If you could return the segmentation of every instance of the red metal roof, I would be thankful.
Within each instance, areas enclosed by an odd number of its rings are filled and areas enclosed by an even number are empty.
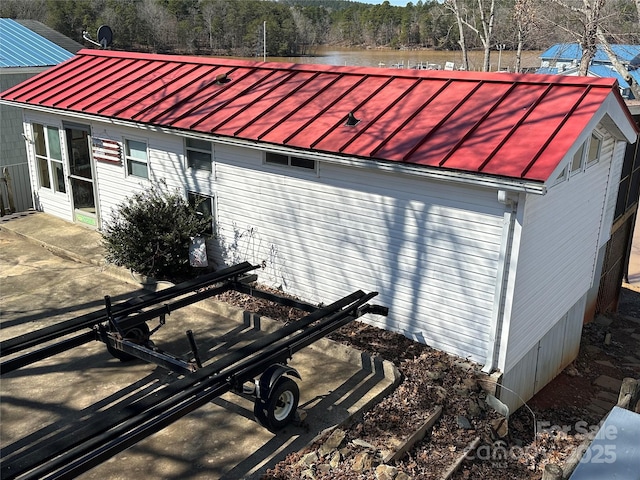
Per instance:
[[[535,181],[546,181],[608,95],[618,90],[614,79],[496,73],[407,70],[254,62],[226,59],[145,54],[113,51],[82,50],[72,59],[2,93],[3,100],[57,109],[65,113],[77,112],[181,130],[186,130],[336,154],[449,169]],[[350,112],[360,121],[354,126],[344,125]]]

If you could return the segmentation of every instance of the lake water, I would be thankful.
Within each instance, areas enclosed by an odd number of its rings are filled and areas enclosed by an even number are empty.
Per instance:
[[[411,68],[419,65],[437,69],[443,69],[447,62],[452,62],[456,70],[462,65],[462,51],[365,49],[328,47],[319,47],[314,55],[301,57],[275,57],[267,56],[267,61],[280,62],[354,66],[398,68]],[[493,50],[491,54],[491,71],[503,70],[514,71],[515,63],[515,51],[505,51],[500,52]],[[541,51],[527,51],[522,54],[521,68],[536,68],[540,66],[540,57]],[[482,70],[484,52],[480,51],[472,51],[468,53],[470,70]],[[251,60],[257,60],[253,56]],[[262,57],[257,58],[262,61]]]

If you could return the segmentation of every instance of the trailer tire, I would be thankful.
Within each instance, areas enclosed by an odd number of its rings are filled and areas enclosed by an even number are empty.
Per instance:
[[[266,400],[256,399],[254,406],[254,412],[257,422],[272,432],[282,429],[293,420],[296,414],[299,401],[299,388],[296,382],[289,378],[285,377],[281,377],[274,386],[269,396]]]
[[[130,328],[124,332],[124,339],[139,345],[143,345],[149,342],[150,334],[150,328],[146,322],[139,323],[140,324]],[[127,353],[112,347],[108,342],[107,344],[107,349],[112,356],[123,362],[134,360],[137,358]]]

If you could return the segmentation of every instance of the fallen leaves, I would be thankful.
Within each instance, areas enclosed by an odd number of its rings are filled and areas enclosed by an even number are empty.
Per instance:
[[[563,404],[562,408],[545,400],[540,403],[554,406],[533,408],[536,418],[524,407],[509,417],[508,434],[504,439],[497,438],[492,424],[500,418],[485,402],[486,395],[481,387],[483,379],[476,365],[412,341],[401,335],[378,329],[356,321],[331,334],[330,338],[394,363],[403,375],[403,380],[396,390],[364,414],[362,420],[345,429],[345,442],[349,445],[324,463],[321,469],[309,466],[301,467],[300,460],[306,454],[315,453],[320,445],[312,445],[300,452],[294,452],[268,472],[265,478],[282,480],[303,478],[313,474],[314,478],[347,479],[376,478],[374,465],[380,458],[362,453],[384,452],[406,439],[422,424],[436,405],[443,405],[442,416],[431,432],[392,466],[407,479],[438,480],[469,446],[480,437],[480,446],[472,451],[452,479],[456,480],[490,478],[494,480],[539,480],[547,463],[561,464],[585,438],[583,434],[573,431],[534,431],[535,420],[543,419],[553,425],[570,425],[581,419],[597,423],[597,419],[578,406]],[[285,322],[303,317],[303,312],[232,291],[219,296],[218,299],[252,312]],[[590,374],[596,366],[577,362],[579,375]],[[547,394],[576,396],[575,387]],[[585,327],[586,340],[600,335],[593,328]],[[636,294],[633,307],[640,312],[640,295]],[[371,470],[361,470],[362,464],[371,462]],[[358,472],[352,469],[357,458]],[[320,456],[316,462],[325,461]]]

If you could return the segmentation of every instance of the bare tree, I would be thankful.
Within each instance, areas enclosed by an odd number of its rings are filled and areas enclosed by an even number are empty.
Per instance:
[[[625,65],[620,61],[615,53],[612,49],[601,28],[597,28],[597,36],[603,48],[616,70],[625,80],[629,85],[634,98],[640,99],[640,86],[633,76],[629,72]]]
[[[517,46],[516,53],[515,72],[520,72],[521,68],[522,54],[524,41],[535,25],[535,20],[536,16],[532,0],[516,0],[513,15],[516,25]]]
[[[46,0],[3,0],[0,5],[0,17],[22,19],[30,19],[45,22],[47,17],[48,9]]]
[[[583,6],[581,7],[568,3],[563,0],[551,0],[552,2],[566,10],[577,14],[577,19],[581,24],[581,32],[572,32],[577,36],[582,52],[579,69],[579,75],[586,76],[588,71],[589,66],[597,51],[597,41],[596,34],[601,12],[606,0],[582,0]]]
[[[464,70],[469,70],[469,64],[468,55],[465,37],[465,32],[464,27],[465,23],[463,20],[461,11],[458,5],[457,0],[445,0],[445,7],[451,11],[452,11],[456,19],[459,31],[459,40],[458,42],[462,50],[462,58],[463,56],[462,64]]]
[[[207,34],[209,46],[211,52],[214,48],[213,34],[214,30],[214,23],[216,16],[220,14],[220,10],[219,6],[209,1],[202,1],[200,5],[202,17],[207,30]]]
[[[297,33],[296,37],[298,49],[298,53],[305,55],[309,53],[309,49],[316,45],[318,36],[313,22],[303,14],[301,10],[297,8],[292,8],[291,12],[296,28]]]
[[[157,3],[153,0],[143,0],[137,6],[139,13],[139,17],[145,19],[149,29],[149,43],[155,51],[164,51],[170,46],[175,46],[177,43],[177,21],[161,4]]]
[[[491,44],[493,36],[493,31],[495,16],[495,0],[491,0],[490,2],[488,11],[485,11],[485,5],[483,4],[483,0],[478,0],[478,6],[480,14],[482,33],[478,32],[484,47],[484,54],[483,71],[488,72],[490,69],[490,60]]]
[[[490,0],[488,8],[486,0],[477,0],[478,15],[480,20],[480,28],[469,21],[467,17],[462,15],[462,11],[459,7],[457,0],[448,0],[445,4],[454,14],[459,27],[460,37],[460,44],[463,49],[463,63],[468,70],[468,62],[466,52],[466,45],[464,33],[465,26],[476,33],[480,39],[484,48],[483,72],[489,71],[490,67],[490,56],[495,14],[495,0]]]
[[[580,45],[582,49],[582,55],[578,74],[586,76],[591,62],[596,54],[598,43],[602,46],[612,64],[616,70],[628,83],[635,98],[640,98],[640,86],[630,74],[627,68],[618,58],[605,35],[602,25],[602,14],[605,4],[605,0],[583,0],[583,8],[570,5],[561,0],[551,0],[556,4],[566,9],[581,15],[584,27],[581,33]],[[636,0],[636,5],[638,8],[638,22],[640,26],[640,0]]]
[[[584,6],[585,26],[581,44],[582,48],[582,56],[579,68],[580,75],[587,75],[589,67],[597,51],[597,33],[600,20],[600,16],[605,0],[583,0]]]

